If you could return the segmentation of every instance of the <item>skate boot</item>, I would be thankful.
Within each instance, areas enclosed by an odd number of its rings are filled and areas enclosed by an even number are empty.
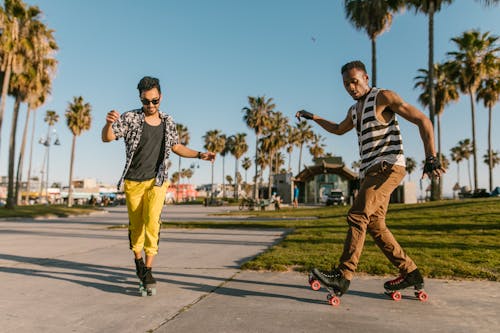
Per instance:
[[[316,291],[320,289],[322,283],[328,291],[328,293],[326,297],[329,304],[333,306],[336,306],[340,305],[340,298],[348,289],[350,284],[349,280],[345,279],[342,273],[338,268],[334,268],[331,272],[322,272],[315,268],[311,272],[309,276],[309,283],[312,289]]]
[[[386,290],[386,294],[390,296],[393,300],[397,301],[401,300],[402,296],[399,290],[405,289],[409,287],[414,287],[415,291],[415,296],[421,301],[427,301],[428,296],[423,289],[424,287],[424,281],[422,276],[418,269],[415,270],[405,275],[401,275],[395,279],[388,281],[384,283],[384,287]]]
[[[156,295],[156,281],[153,276],[152,273],[152,269],[149,267],[145,267],[144,272],[144,274],[142,278],[142,283],[143,287],[141,291],[142,296],[151,296]]]
[[[312,271],[312,275],[320,281],[326,286],[333,290],[337,296],[342,296],[348,289],[350,284],[350,280],[345,279],[342,273],[338,268],[334,268],[329,272],[322,272],[315,268]]]
[[[136,275],[141,281],[144,275],[146,267],[142,257],[139,259],[134,259],[136,267]]]

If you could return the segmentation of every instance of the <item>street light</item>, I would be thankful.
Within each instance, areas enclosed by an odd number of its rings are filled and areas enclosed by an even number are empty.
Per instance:
[[[50,148],[52,140],[55,138],[53,145],[59,146],[61,144],[59,138],[55,129],[53,129],[52,133],[48,132],[47,137],[39,139],[39,143],[45,146],[46,150],[40,173],[41,173],[40,195],[39,196],[41,199],[43,191],[43,184],[45,161],[47,162],[46,165],[45,179],[46,181],[46,202],[49,203],[49,196],[48,192],[49,184],[49,166]]]

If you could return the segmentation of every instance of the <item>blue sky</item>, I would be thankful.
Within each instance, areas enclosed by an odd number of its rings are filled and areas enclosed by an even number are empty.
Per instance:
[[[364,61],[371,74],[371,54],[370,41],[363,32],[356,31],[345,18],[342,1],[256,0],[249,1],[217,0],[162,1],[96,0],[24,0],[43,9],[43,21],[53,29],[60,48],[57,57],[59,64],[50,100],[36,112],[36,140],[46,134],[47,126],[43,121],[46,110],[55,110],[61,118],[55,127],[62,145],[50,147],[50,180],[68,184],[71,141],[72,137],[65,123],[64,111],[74,96],[81,96],[92,105],[92,128],[77,138],[74,178],[96,178],[100,183],[115,184],[121,174],[125,160],[123,141],[102,144],[100,136],[106,113],[113,108],[121,112],[140,107],[136,85],[142,76],[151,75],[160,78],[164,97],[161,109],[173,116],[176,121],[188,127],[191,136],[190,147],[201,150],[203,146],[202,136],[209,130],[218,129],[228,135],[243,132],[248,133],[249,157],[254,154],[255,135],[244,123],[241,109],[247,105],[247,96],[265,95],[273,98],[277,108],[291,119],[297,110],[305,109],[335,121],[342,121],[352,101],[343,88],[339,71],[344,63],[356,59]],[[427,17],[408,10],[395,16],[390,30],[378,38],[378,86],[398,92],[405,100],[421,109],[417,101],[419,91],[412,89],[418,68],[427,68]],[[435,18],[435,61],[446,60],[446,52],[456,50],[450,39],[471,28],[500,35],[500,7],[486,8],[471,0],[461,0],[443,9]],[[460,102],[449,106],[442,117],[443,151],[448,157],[450,148],[471,135],[469,98],[462,95]],[[340,136],[330,135],[314,124],[314,130],[325,137],[326,151],[343,157],[348,166],[359,158],[354,131]],[[479,163],[479,187],[488,187],[488,171],[481,159],[487,148],[487,110],[478,104],[476,123]],[[401,119],[406,154],[420,162],[424,157],[422,144],[416,127]],[[8,135],[10,131],[12,102],[9,98],[2,130],[3,138],[0,149],[0,175],[7,174]],[[197,184],[210,183],[210,163],[201,162],[190,182]],[[33,154],[33,171],[39,173],[43,157],[43,146],[35,142]],[[451,188],[457,179],[456,164],[452,164],[445,178],[445,193],[451,193]],[[500,122],[497,105],[494,111],[494,149],[498,150]],[[222,182],[222,159],[216,161],[215,182]],[[226,158],[226,174],[234,175],[234,159],[230,156]],[[461,164],[461,185],[467,185],[466,165]],[[298,169],[298,148],[292,157],[293,173]],[[22,132],[25,116],[24,106],[19,119],[18,132]],[[494,172],[495,186],[500,185],[500,166]],[[302,156],[306,164],[312,164],[308,151]],[[183,159],[182,164],[185,168],[195,160]],[[176,171],[178,158],[175,154],[173,161]],[[420,175],[415,172],[411,177],[416,181]],[[252,167],[249,171],[249,178],[254,172]]]

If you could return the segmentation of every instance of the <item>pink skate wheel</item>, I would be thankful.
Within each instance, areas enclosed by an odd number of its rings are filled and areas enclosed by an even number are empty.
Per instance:
[[[321,284],[320,281],[316,280],[314,280],[310,283],[312,290],[317,291],[321,288]]]
[[[427,293],[423,291],[419,291],[417,294],[418,299],[422,302],[426,302],[428,299],[428,295]]]
[[[331,297],[328,301],[330,305],[335,306],[335,307],[340,305],[340,299],[336,296],[332,296],[334,297]]]
[[[400,301],[402,298],[402,296],[400,292],[398,291],[396,291],[391,294],[391,298],[395,301]]]

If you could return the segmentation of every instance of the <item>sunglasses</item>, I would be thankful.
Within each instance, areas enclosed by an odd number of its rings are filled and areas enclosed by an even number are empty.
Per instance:
[[[154,106],[155,105],[159,104],[160,100],[159,98],[151,100],[145,99],[141,99],[142,104],[145,105],[149,105],[151,102]]]

